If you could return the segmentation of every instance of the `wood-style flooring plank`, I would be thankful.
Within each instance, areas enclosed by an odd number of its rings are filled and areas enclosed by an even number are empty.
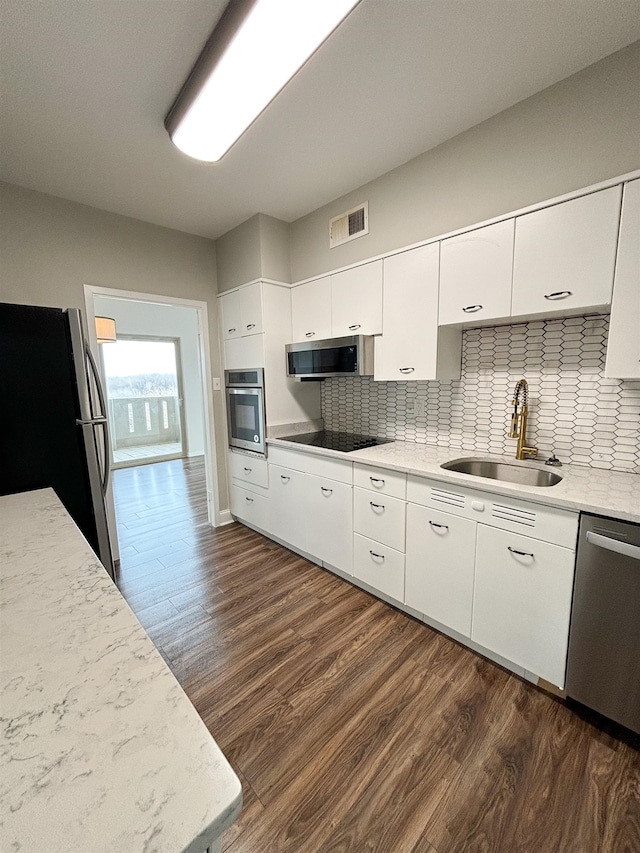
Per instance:
[[[117,583],[235,769],[243,785],[244,805],[240,818],[223,836],[223,849],[229,853],[501,853],[640,853],[640,752],[576,715],[565,704],[336,576],[240,524],[213,530],[205,523],[207,507],[203,461],[188,458],[114,472],[117,518],[124,538]]]

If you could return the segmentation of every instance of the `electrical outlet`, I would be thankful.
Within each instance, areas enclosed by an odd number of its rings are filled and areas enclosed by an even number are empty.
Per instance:
[[[424,417],[426,413],[426,405],[425,400],[421,399],[416,399],[415,404],[415,413],[416,417]]]
[[[408,398],[406,404],[406,413],[409,415],[414,415],[415,413],[416,400],[413,398]]]
[[[214,391],[217,391],[221,390],[221,381],[219,377],[214,377],[212,380],[212,386]]]

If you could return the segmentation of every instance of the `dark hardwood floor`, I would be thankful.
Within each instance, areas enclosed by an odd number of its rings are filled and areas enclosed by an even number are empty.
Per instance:
[[[640,753],[589,724],[558,701],[406,615],[237,523],[214,531],[207,526],[203,462],[178,460],[114,472],[114,483],[121,548],[120,588],[242,780],[245,804],[238,822],[223,836],[223,848],[231,853],[374,851],[396,853],[640,853]]]

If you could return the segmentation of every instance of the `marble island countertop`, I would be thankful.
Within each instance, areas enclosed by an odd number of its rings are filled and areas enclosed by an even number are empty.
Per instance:
[[[347,453],[308,446],[273,437],[267,439],[268,446],[280,446],[293,450],[338,458],[349,461],[427,477],[449,483],[556,507],[598,514],[640,523],[640,475],[572,465],[548,468],[542,460],[519,462],[513,458],[483,454],[482,458],[551,470],[563,477],[560,483],[547,487],[528,486],[454,472],[440,467],[443,463],[456,459],[477,456],[471,452],[455,448],[396,441],[365,449]]]
[[[46,851],[53,853],[203,853],[236,818],[243,802],[239,780],[184,692],[52,490],[48,489],[0,498],[0,616],[2,752],[3,771],[0,780],[0,849],[7,852]]]

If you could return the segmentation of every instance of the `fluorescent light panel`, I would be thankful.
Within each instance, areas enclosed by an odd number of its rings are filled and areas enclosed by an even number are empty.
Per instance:
[[[256,0],[201,87],[176,125],[172,127],[172,116],[184,98],[190,98],[189,84],[183,89],[165,123],[175,145],[188,156],[207,162],[218,161],[360,0]],[[215,47],[209,42],[205,51],[216,55]],[[200,78],[197,64],[191,77],[195,80]]]

